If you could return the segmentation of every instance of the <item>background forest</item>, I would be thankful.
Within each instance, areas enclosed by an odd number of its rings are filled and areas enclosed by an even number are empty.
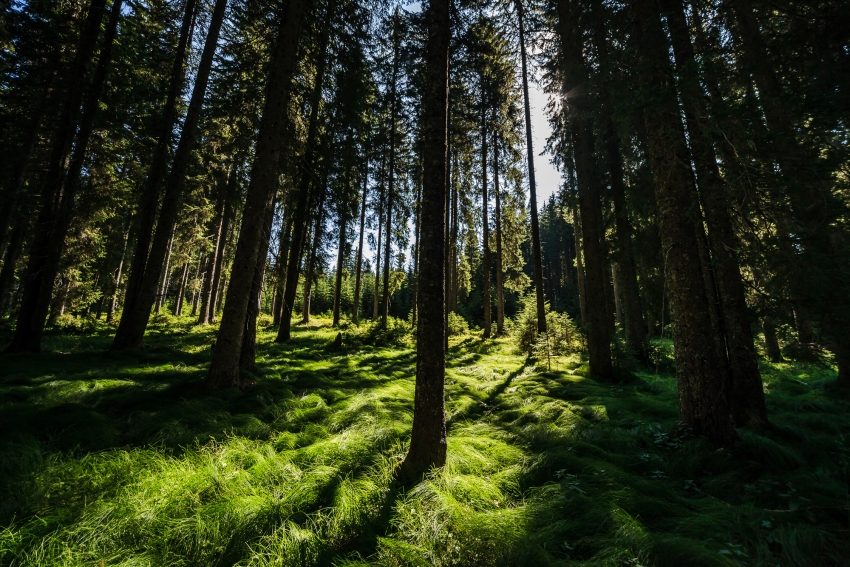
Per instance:
[[[850,558],[850,416],[850,233],[850,2],[819,0],[444,0],[407,4],[365,0],[6,0],[0,9],[0,467],[0,565],[683,565],[846,565]],[[529,86],[545,91],[551,135],[543,148],[533,144]],[[534,160],[550,160],[562,176],[557,191],[540,193]]]

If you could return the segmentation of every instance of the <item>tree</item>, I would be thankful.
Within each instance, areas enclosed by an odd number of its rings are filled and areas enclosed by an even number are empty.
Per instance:
[[[413,425],[409,450],[399,470],[401,478],[415,479],[434,467],[443,467],[446,457],[446,432],[443,389],[445,376],[445,340],[446,328],[444,312],[445,294],[444,251],[445,243],[445,202],[447,159],[448,69],[448,53],[451,31],[449,13],[451,3],[447,0],[431,0],[427,9],[428,37],[425,50],[426,82],[423,97],[422,149],[423,171],[422,210],[419,305],[419,320],[417,328],[417,356]]]

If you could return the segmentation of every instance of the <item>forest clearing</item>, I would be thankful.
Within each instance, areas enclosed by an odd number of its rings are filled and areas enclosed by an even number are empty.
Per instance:
[[[0,3],[0,567],[213,566],[380,566],[845,567],[850,564],[850,23],[850,2],[827,0],[9,0]]]
[[[623,566],[842,565],[848,558],[847,440],[840,432],[850,426],[847,407],[823,389],[835,378],[834,370],[814,364],[761,364],[774,431],[741,430],[742,442],[730,451],[717,451],[702,438],[677,436],[676,383],[669,371],[638,373],[632,381],[611,385],[592,380],[578,355],[557,357],[550,371],[516,354],[508,339],[483,342],[478,333],[452,336],[447,358],[446,399],[448,450],[446,466],[415,486],[404,486],[392,478],[409,438],[415,355],[407,331],[385,346],[346,346],[370,333],[346,328],[342,347],[332,346],[336,332],[325,318],[294,328],[293,341],[279,346],[268,327],[257,335],[263,355],[255,387],[202,394],[212,330],[193,328],[190,320],[167,317],[156,323],[147,352],[104,357],[108,336],[49,335],[50,354],[18,356],[7,364],[2,381],[2,522],[0,563],[20,565],[611,565]]]

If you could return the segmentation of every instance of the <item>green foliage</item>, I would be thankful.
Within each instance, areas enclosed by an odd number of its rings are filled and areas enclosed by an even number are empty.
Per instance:
[[[411,488],[395,485],[392,474],[405,453],[412,415],[415,360],[413,349],[344,344],[344,352],[324,350],[338,332],[324,320],[294,327],[291,342],[275,344],[273,328],[258,332],[260,376],[254,389],[207,394],[201,388],[214,328],[192,326],[191,317],[156,319],[144,351],[103,357],[109,335],[50,334],[43,354],[5,357],[0,387],[0,565],[381,565],[493,565],[670,566],[796,565],[813,567],[846,565],[850,552],[846,539],[848,498],[846,473],[850,424],[847,403],[823,390],[836,375],[831,369],[798,363],[762,364],[773,430],[743,430],[739,447],[720,452],[679,429],[674,377],[646,374],[628,386],[603,384],[582,376],[577,355],[570,356],[567,371],[537,372],[512,350],[513,338],[482,341],[467,334],[452,343],[447,360],[446,395],[449,446],[447,466]],[[344,334],[378,334],[374,324],[343,327]],[[390,331],[407,323],[391,320]]]
[[[375,346],[388,347],[392,346],[399,347],[408,347],[412,346],[413,334],[410,323],[404,320],[389,316],[386,325],[382,324],[380,320],[363,322],[358,326],[348,326],[344,335],[344,342],[357,346]]]
[[[454,312],[449,312],[448,317],[448,325],[447,330],[449,336],[461,336],[469,334],[470,330],[468,323],[464,317]]]
[[[537,324],[536,297],[533,293],[525,296],[521,299],[521,309],[511,324],[511,334],[518,353],[535,358],[542,361],[552,356],[567,356],[577,352],[583,347],[583,338],[580,331],[568,314],[550,311],[548,303],[546,304],[547,334],[542,336],[538,333]]]

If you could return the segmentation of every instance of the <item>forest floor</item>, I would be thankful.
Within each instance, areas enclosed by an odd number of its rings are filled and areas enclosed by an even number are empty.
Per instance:
[[[451,338],[447,380],[448,460],[446,467],[413,487],[395,484],[392,472],[403,457],[411,425],[415,359],[410,341],[399,328],[385,335],[348,328],[343,348],[330,347],[336,334],[325,319],[294,327],[293,341],[279,346],[270,327],[258,334],[261,375],[252,389],[208,394],[201,389],[215,328],[195,328],[189,317],[154,320],[144,352],[105,355],[110,339],[106,327],[85,335],[50,333],[43,355],[0,355],[0,565],[174,566],[253,565],[609,565],[618,567],[746,565],[821,566],[850,564],[850,494],[848,490],[850,403],[826,388],[836,375],[829,367],[791,363],[761,364],[773,428],[769,431],[740,430],[742,442],[732,450],[716,451],[701,439],[677,437],[676,387],[672,374],[640,373],[628,384],[602,384],[587,377],[580,357],[554,359],[551,371],[542,371],[514,352],[508,338],[484,342],[471,335]],[[395,346],[367,345],[393,339]]]

